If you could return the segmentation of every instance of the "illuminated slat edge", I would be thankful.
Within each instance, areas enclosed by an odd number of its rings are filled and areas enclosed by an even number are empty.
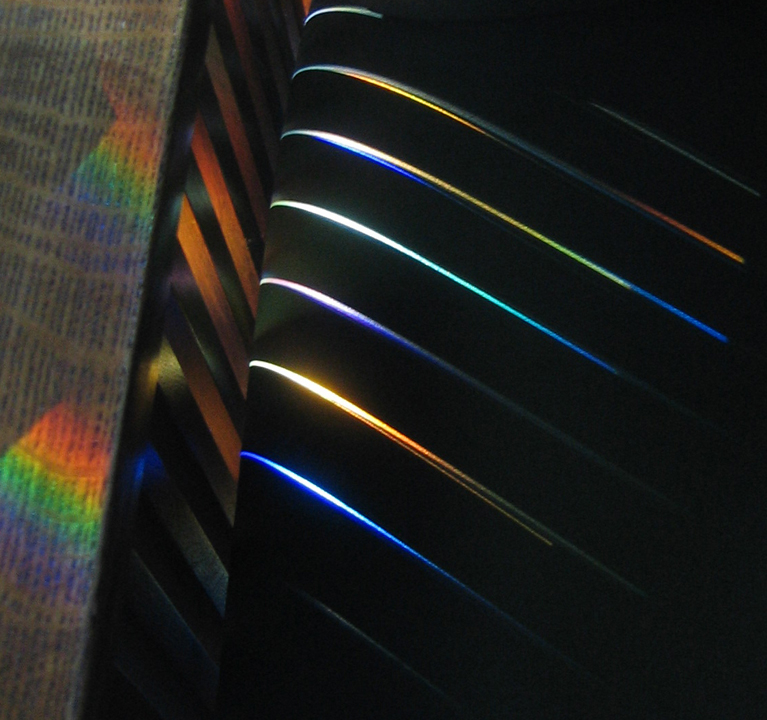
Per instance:
[[[597,453],[574,438],[521,405],[511,400],[479,380],[439,357],[360,312],[323,293],[296,282],[276,277],[265,277],[260,284],[281,287],[301,295],[339,315],[346,318],[383,336],[436,365],[507,408],[567,447],[579,453],[592,462],[642,491],[647,492],[667,508],[673,509],[677,506],[672,500],[653,487]]]
[[[346,137],[322,131],[298,129],[284,132],[282,137],[297,136],[309,137],[340,148],[386,167],[428,186],[452,198],[465,202],[474,207],[535,239],[624,289],[635,293],[723,343],[729,342],[727,336],[699,321],[681,310],[633,284],[609,270],[566,247],[492,206],[425,171],[381,151]]]
[[[317,599],[305,592],[293,586],[288,586],[292,591],[306,602],[365,642],[387,658],[398,665],[407,673],[425,685],[445,702],[456,707],[461,707],[451,697],[395,654],[338,613]]]
[[[250,364],[250,368],[259,368],[276,374],[305,389],[370,427],[429,464],[450,479],[506,517],[537,539],[551,547],[554,543],[543,534],[552,534],[548,530],[514,506],[460,470],[394,428],[328,388],[300,374],[278,365],[264,361],[254,360]],[[531,526],[540,525],[540,532]]]
[[[593,675],[569,657],[551,645],[543,638],[509,615],[487,599],[399,539],[319,486],[295,472],[263,456],[251,452],[243,451],[240,456],[244,459],[254,461],[282,476],[363,525],[422,563],[446,580],[453,584],[483,606],[504,620],[529,640],[567,664],[568,666],[593,679]]]
[[[451,480],[549,547],[556,545],[578,557],[600,572],[608,576],[629,590],[646,598],[645,592],[561,536],[473,478],[386,423],[322,385],[300,374],[278,365],[264,361],[255,360],[250,363],[250,368],[258,368],[277,374],[323,399],[394,442],[436,469]]]
[[[277,200],[272,203],[271,207],[285,207],[309,213],[351,230],[382,244],[425,266],[508,313],[613,374],[619,374],[616,368],[545,326],[448,270],[386,236],[364,225],[333,211],[312,204],[290,200]]]
[[[671,228],[705,245],[739,264],[745,264],[745,259],[740,255],[657,209],[595,178],[497,126],[477,116],[450,103],[391,79],[361,70],[335,65],[320,64],[307,66],[297,69],[293,77],[306,72],[328,72],[348,77],[380,88],[398,95],[440,114],[494,141],[511,150],[524,153],[548,165],[644,216]]]
[[[761,197],[760,193],[746,184],[741,182],[718,168],[692,153],[684,149],[641,124],[616,111],[594,102],[589,102],[591,106],[665,146],[734,185],[757,197]]]
[[[383,19],[382,14],[360,6],[348,6],[340,5],[330,7],[320,8],[308,14],[304,20],[304,25],[314,18],[323,14],[338,13],[344,13],[357,15],[377,19]]]
[[[698,413],[675,400],[645,381],[624,370],[620,370],[602,360],[497,299],[438,265],[437,265],[383,235],[352,220],[331,211],[310,204],[288,200],[273,201],[271,207],[287,207],[311,213],[371,238],[400,252],[453,281],[537,329],[611,373],[644,392],[649,394],[676,411],[717,432],[722,431],[719,426]]]

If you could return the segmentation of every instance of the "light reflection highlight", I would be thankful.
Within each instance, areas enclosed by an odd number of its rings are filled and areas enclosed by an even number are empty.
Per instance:
[[[368,644],[390,660],[398,665],[406,672],[428,687],[445,701],[454,706],[459,707],[448,695],[396,655],[364,632],[344,617],[314,597],[299,589],[289,585],[289,588],[306,602],[322,613],[329,617]]]
[[[302,67],[294,73],[294,77],[305,72],[327,72],[344,76],[363,82],[408,99],[448,118],[496,142],[513,151],[525,153],[639,213],[676,230],[741,264],[745,263],[744,258],[738,254],[647,204],[600,181],[595,178],[495,125],[447,102],[394,80],[363,71],[342,66],[321,64]]]
[[[382,14],[363,7],[353,6],[332,6],[318,9],[308,14],[304,20],[304,26],[313,18],[323,14],[334,13],[342,13],[353,14],[382,20],[383,16]]]
[[[263,369],[279,375],[314,394],[370,427],[426,462],[465,489],[547,545],[551,546],[552,542],[530,526],[534,520],[463,472],[381,420],[327,388],[306,377],[281,366],[263,361],[255,360],[250,362],[250,367]]]
[[[387,540],[416,559],[459,588],[478,602],[505,620],[526,637],[555,655],[569,665],[585,673],[587,672],[572,660],[554,648],[540,636],[534,633],[474,590],[434,563],[398,538],[319,486],[295,472],[267,458],[255,453],[243,451],[240,455],[245,459],[252,460],[273,471],[309,492]]]
[[[579,548],[521,510],[504,498],[386,423],[322,385],[300,374],[278,365],[264,361],[256,360],[250,362],[250,367],[270,371],[309,391],[365,424],[410,452],[433,467],[460,486],[548,546],[557,545],[577,556],[599,571],[607,575],[631,591],[645,597],[646,593]]]
[[[621,122],[656,141],[722,178],[737,186],[747,192],[757,197],[761,197],[761,194],[756,190],[734,178],[716,167],[654,132],[640,123],[631,119],[616,111],[591,101],[590,105],[613,118]]]
[[[393,341],[429,361],[503,405],[536,427],[553,437],[566,446],[625,481],[650,494],[667,507],[676,508],[675,504],[667,497],[646,483],[637,478],[584,445],[571,436],[467,373],[360,312],[321,292],[290,280],[273,277],[266,277],[261,281],[261,285],[272,285],[284,288],[301,295],[341,316],[351,320]]]
[[[385,538],[398,547],[419,560],[483,602],[489,605],[487,601],[454,577],[396,537],[345,503],[314,483],[291,470],[275,462],[255,453],[243,451],[241,457],[256,461],[276,472],[317,496],[329,504]]]
[[[566,247],[488,204],[427,172],[381,151],[345,137],[323,131],[305,130],[293,130],[284,133],[283,137],[294,135],[311,137],[369,159],[446,194],[451,197],[457,198],[519,230],[626,290],[634,292],[721,342],[728,343],[728,337],[677,308],[592,261]]]
[[[613,374],[619,374],[615,368],[599,358],[545,326],[503,302],[497,298],[439,265],[388,237],[349,218],[321,207],[306,203],[289,200],[279,200],[273,202],[271,207],[287,207],[312,214],[354,231],[388,247],[423,265],[496,306],[584,357]]]

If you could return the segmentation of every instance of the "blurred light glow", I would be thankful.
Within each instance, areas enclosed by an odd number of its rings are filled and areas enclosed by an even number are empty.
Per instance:
[[[364,641],[390,660],[396,663],[403,669],[437,694],[445,701],[455,706],[459,707],[451,697],[447,695],[439,688],[396,655],[364,632],[350,621],[311,595],[289,584],[290,589],[302,599]]]
[[[388,237],[340,214],[312,204],[289,200],[280,200],[272,202],[272,207],[286,207],[309,213],[356,232],[388,247],[423,265],[508,313],[613,374],[619,374],[615,368],[599,358],[545,326],[503,302],[497,298],[439,265]]]
[[[285,132],[282,137],[295,136],[307,136],[335,146],[371,160],[445,193],[450,197],[457,198],[535,239],[626,290],[634,292],[653,303],[722,342],[729,342],[726,336],[652,294],[642,289],[600,265],[586,258],[492,206],[429,173],[399,159],[356,141],[329,132],[310,130],[293,130]]]

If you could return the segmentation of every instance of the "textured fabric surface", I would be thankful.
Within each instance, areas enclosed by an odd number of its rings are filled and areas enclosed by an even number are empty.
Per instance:
[[[66,1],[4,2],[0,11],[0,718],[61,718],[73,713],[79,680],[78,667],[88,629],[88,601],[95,580],[100,532],[126,387],[169,116],[175,91],[186,0],[103,0],[99,2]]]

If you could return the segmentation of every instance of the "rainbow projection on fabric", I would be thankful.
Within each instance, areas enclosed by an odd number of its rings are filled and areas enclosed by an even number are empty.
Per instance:
[[[110,461],[109,444],[97,423],[63,402],[49,411],[0,458],[0,536],[5,540],[0,549],[2,567],[14,567],[16,589],[38,594],[44,586],[47,590],[48,604],[82,604],[86,599],[100,531],[104,489]]]
[[[0,459],[0,567],[13,569],[1,577],[0,596],[19,602],[26,598],[35,603],[44,596],[43,606],[69,608],[74,613],[84,613],[96,562],[103,514],[104,490],[111,458],[112,420],[97,422],[93,418],[109,418],[111,411],[99,403],[67,401],[72,394],[64,391],[64,400],[43,414],[24,435],[11,446]],[[102,85],[112,107],[114,120],[100,140],[72,174],[61,191],[68,192],[73,207],[90,206],[103,222],[116,216],[127,220],[131,238],[123,237],[122,242],[145,241],[152,224],[156,185],[164,135],[162,118],[143,101],[145,94],[137,90],[143,78],[130,76],[130,71],[109,61],[101,64]],[[130,274],[143,265],[133,254],[124,254],[120,268],[97,262],[89,266],[99,272]]]
[[[115,114],[116,119],[97,146],[87,157],[74,173],[78,200],[122,209],[132,212],[144,221],[151,221],[157,178],[157,170],[161,154],[161,144],[160,119],[148,109],[127,98],[130,94],[111,78],[118,74],[105,62],[103,87]]]
[[[106,478],[111,457],[111,423],[96,424],[91,418],[104,415],[107,409],[92,403],[63,402],[48,410],[0,459],[0,537],[9,538],[0,550],[0,567],[15,568],[11,576],[3,579],[36,594],[45,593],[46,604],[75,603],[84,608],[98,550]],[[89,204],[103,219],[117,215],[128,220],[133,241],[143,237],[151,226],[157,174],[162,150],[162,121],[155,111],[144,106],[136,89],[141,83],[141,77],[125,78],[127,70],[107,62],[101,64],[102,84],[116,117],[97,145],[71,175],[68,186],[74,205]],[[134,265],[128,256],[121,268],[93,265],[102,271],[130,273]]]
[[[0,111],[17,113],[20,142],[31,144],[19,163],[24,182],[18,183],[18,218],[9,229],[0,228],[0,254],[15,258],[8,281],[21,289],[0,312],[4,333],[4,381],[0,389],[0,414],[9,413],[0,438],[0,718],[14,719],[78,717],[89,666],[92,588],[97,581],[108,481],[128,386],[153,225],[158,181],[187,40],[183,33],[189,2],[147,3],[142,0],[106,0],[97,4],[78,0],[62,3],[23,3],[0,26],[20,41],[9,66],[18,96],[0,97]],[[9,215],[15,210],[7,200],[1,209]],[[23,168],[26,157],[43,159]]]

